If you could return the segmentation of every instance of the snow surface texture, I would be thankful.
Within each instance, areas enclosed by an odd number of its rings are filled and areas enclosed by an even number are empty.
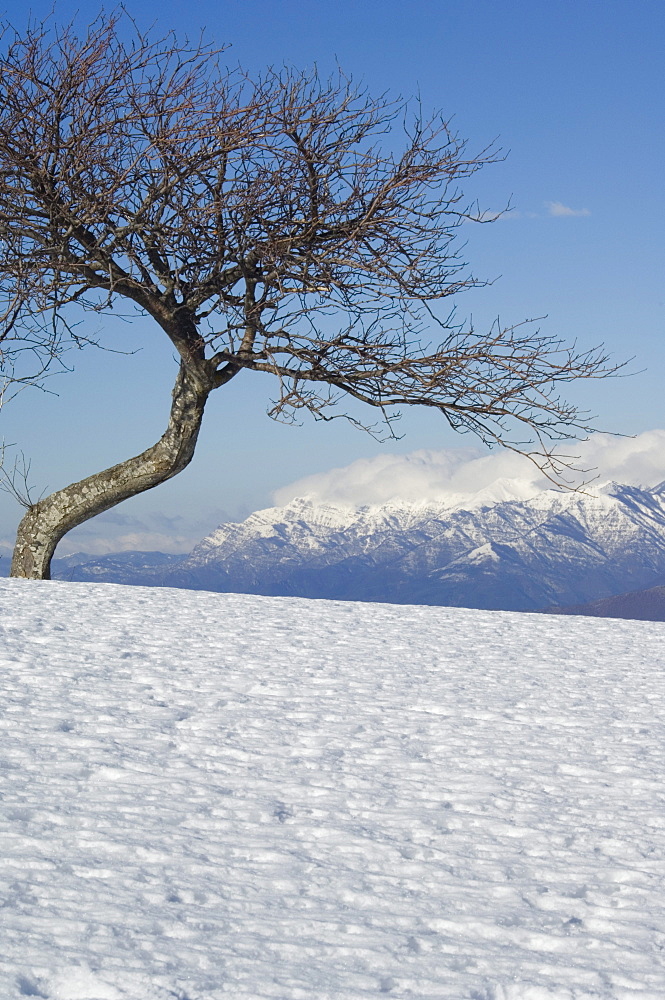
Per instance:
[[[661,1000],[665,994],[665,759],[665,625],[436,608],[339,603],[98,585],[4,581],[0,583],[2,650],[0,997],[64,1000],[356,1000],[385,996],[426,1000]]]

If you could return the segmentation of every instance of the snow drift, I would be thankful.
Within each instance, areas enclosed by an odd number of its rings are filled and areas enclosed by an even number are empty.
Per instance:
[[[665,995],[665,919],[662,885],[665,868],[665,625],[421,607],[307,601],[98,585],[2,581],[1,898],[0,996],[57,1000],[346,1000],[386,996],[424,1000],[654,1000]]]

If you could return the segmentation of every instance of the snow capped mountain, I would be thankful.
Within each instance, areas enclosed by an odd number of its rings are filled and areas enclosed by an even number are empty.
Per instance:
[[[255,512],[243,522],[222,524],[184,558],[156,553],[123,553],[101,557],[72,556],[54,562],[54,577],[69,580],[101,581],[231,592],[507,610],[533,610],[580,605],[630,591],[647,589],[665,583],[665,483],[648,489],[611,482],[595,488],[593,494],[543,490],[521,480],[498,479],[475,494],[451,494],[441,500],[417,503],[400,501],[357,507],[327,503],[303,496],[281,506]]]
[[[576,604],[662,583],[665,578],[665,483],[650,490],[610,482],[590,494],[535,490],[531,484],[501,479],[475,495],[452,495],[445,501],[416,504],[396,502],[355,508],[318,503],[300,497],[283,506],[255,512],[242,523],[221,525],[183,560],[158,569],[152,582],[197,589],[324,598],[513,610],[528,610]]]

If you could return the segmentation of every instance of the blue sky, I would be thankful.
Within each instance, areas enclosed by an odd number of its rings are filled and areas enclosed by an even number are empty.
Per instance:
[[[424,107],[443,110],[476,150],[497,137],[508,158],[475,176],[466,190],[490,211],[512,202],[513,213],[490,227],[465,227],[468,260],[477,276],[497,279],[492,286],[459,297],[458,310],[480,326],[499,316],[506,323],[543,315],[542,330],[591,346],[602,340],[619,359],[635,355],[635,377],[571,388],[570,395],[597,414],[599,427],[634,434],[664,426],[662,376],[665,358],[663,60],[665,6],[658,0],[481,0],[397,3],[368,0],[325,2],[201,2],[194,4],[148,1],[126,5],[141,24],[193,34],[203,27],[216,42],[231,44],[227,59],[257,71],[271,62],[332,69],[335,61],[374,92],[419,95]],[[432,412],[412,412],[402,422],[403,440],[381,445],[341,421],[293,428],[275,424],[264,414],[271,386],[262,376],[247,374],[212,396],[194,464],[175,480],[120,507],[72,536],[69,548],[99,547],[120,536],[138,547],[160,547],[159,537],[174,536],[181,549],[225,518],[269,504],[271,493],[292,481],[382,453],[469,446],[471,438],[457,439]],[[142,450],[159,436],[167,416],[174,363],[167,342],[145,321],[111,332],[115,343],[139,354],[125,355],[87,351],[70,355],[75,371],[50,383],[58,395],[25,392],[1,412],[2,436],[30,456],[35,486],[52,490]],[[0,537],[9,543],[21,510],[8,498],[0,497]],[[98,5],[56,2],[57,17],[67,19],[77,10],[89,21]],[[12,2],[4,7],[6,17],[18,26],[25,22],[24,5]],[[50,12],[51,0],[31,4],[35,17]]]

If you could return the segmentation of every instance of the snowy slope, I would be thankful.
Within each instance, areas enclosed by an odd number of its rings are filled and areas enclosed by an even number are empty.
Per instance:
[[[451,497],[447,503],[395,503],[351,509],[316,503],[304,498],[293,500],[287,506],[259,511],[240,524],[224,524],[199,544],[188,558],[159,574],[159,583],[221,591],[533,611],[550,606],[570,605],[659,584],[665,580],[665,485],[649,490],[609,483],[594,496],[550,490],[535,492],[519,482],[500,481],[472,496]]]
[[[386,996],[435,1000],[659,1000],[665,995],[665,625],[435,608],[307,601],[87,584],[41,583],[0,581],[2,645],[0,921],[0,997],[75,1000],[356,1000]]]

